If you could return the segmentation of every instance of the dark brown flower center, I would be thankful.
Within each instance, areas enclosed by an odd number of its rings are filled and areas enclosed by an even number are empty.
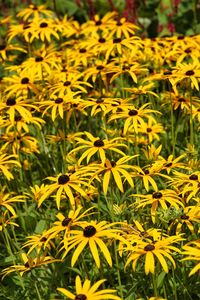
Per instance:
[[[43,237],[39,240],[42,242],[46,242],[47,240],[47,238],[45,237]]]
[[[189,179],[192,180],[198,180],[198,175],[194,174],[193,174],[189,176]]]
[[[64,175],[60,175],[58,179],[58,184],[63,185],[67,183],[70,179],[68,175],[62,174]]]
[[[0,51],[5,50],[6,46],[5,44],[1,44],[0,47]]]
[[[185,75],[190,76],[194,75],[196,73],[192,70],[190,70],[186,72]]]
[[[123,71],[130,70],[130,66],[126,65],[123,65],[122,69]]]
[[[152,132],[152,128],[147,128],[147,133],[148,133]]]
[[[153,195],[152,195],[154,199],[159,199],[163,196],[161,192],[154,192]]]
[[[96,99],[96,103],[103,103],[104,101],[105,100],[101,98],[97,98],[99,99]]]
[[[95,68],[98,70],[103,70],[104,68],[104,66],[100,65]]]
[[[14,119],[17,123],[18,122],[22,120],[22,116],[17,115],[19,116],[16,115]]]
[[[113,38],[113,43],[119,43],[123,40],[120,38],[115,38],[114,40]]]
[[[129,111],[128,115],[131,116],[136,116],[138,113],[138,111],[134,109],[133,109]]]
[[[185,53],[187,53],[188,54],[192,52],[192,50],[190,48],[186,48],[188,49],[185,49]]]
[[[172,166],[172,162],[168,162],[170,163],[165,163],[164,166],[167,167],[171,167]]]
[[[84,237],[89,237],[87,238],[94,236],[96,232],[96,228],[94,226],[90,225],[88,226],[87,226],[84,228],[83,233]]]
[[[16,101],[14,97],[11,97],[7,99],[6,103],[8,106],[12,106],[16,104]]]
[[[149,170],[143,170],[144,174],[147,175],[150,173]]]
[[[189,219],[189,215],[188,217],[186,214],[183,214],[183,216],[182,214],[180,218],[183,220],[185,220]]]
[[[72,220],[72,218],[71,218],[68,217],[64,218],[62,222],[62,226],[68,226],[69,224]]]
[[[30,266],[28,261],[23,265],[27,268],[31,267]]]
[[[40,28],[44,28],[48,27],[48,23],[44,22],[43,22],[40,24]]]
[[[25,77],[21,79],[21,84],[28,84],[29,82],[29,78],[27,77]]]
[[[119,20],[116,24],[117,26],[121,26],[122,24]]]
[[[166,71],[162,74],[167,75],[172,75],[172,71]]]
[[[84,48],[82,48],[78,51],[81,53],[86,53],[87,50]]]
[[[103,147],[104,146],[104,142],[100,139],[99,139],[95,141],[94,144],[95,147]]]
[[[96,23],[96,26],[98,26],[102,24],[101,20],[97,20],[99,21],[96,21],[95,25]]]
[[[99,43],[105,43],[106,39],[105,41],[105,38],[101,38],[97,41],[99,41]]]
[[[73,299],[76,300],[87,300],[87,296],[83,294],[80,294],[76,295],[77,296]]]
[[[179,99],[178,97],[178,102],[186,102],[185,98],[181,97]]]
[[[58,97],[55,101],[56,104],[59,104],[63,102],[63,98]]]
[[[155,247],[153,244],[149,244],[144,247],[144,251],[152,251],[156,248]]]
[[[30,29],[30,25],[26,24],[24,24],[23,27],[24,30],[28,29],[29,27]]]
[[[71,85],[71,81],[65,81],[63,85],[66,86],[70,86]]]
[[[43,61],[43,57],[39,56],[38,56],[35,58],[35,62],[39,62]]]
[[[110,161],[112,167],[115,167],[116,166],[116,162],[112,160],[113,161]]]

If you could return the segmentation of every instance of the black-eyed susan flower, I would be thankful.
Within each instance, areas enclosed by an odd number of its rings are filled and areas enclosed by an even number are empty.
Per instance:
[[[5,91],[6,93],[6,97],[9,98],[10,96],[15,97],[17,97],[22,96],[27,98],[28,96],[28,92],[31,91],[35,93],[39,92],[35,84],[34,83],[36,76],[35,74],[31,73],[31,69],[29,72],[25,71],[22,71],[18,73],[20,74],[10,76],[8,77],[4,77],[3,81],[8,85]]]
[[[193,233],[195,232],[195,224],[196,224],[200,223],[200,207],[198,206],[188,206],[181,210],[179,216],[175,219],[171,220],[170,224],[169,229],[170,230],[174,228],[176,229],[176,234],[182,232],[186,232],[184,231],[188,228],[192,234]]]
[[[0,232],[3,231],[4,231],[5,227],[8,227],[6,226],[10,225],[14,226],[19,227],[19,225],[13,221],[13,220],[17,218],[17,215],[14,215],[10,216],[10,210],[6,210],[8,209],[4,210],[4,211],[0,213]]]
[[[39,256],[41,251],[47,253],[48,251],[49,250],[54,247],[54,245],[52,241],[48,241],[48,244],[47,242],[48,236],[45,231],[41,234],[27,236],[27,240],[29,240],[23,244],[22,249],[28,247],[30,247],[27,253],[27,255],[28,255],[35,250]]]
[[[38,39],[42,41],[42,42],[47,41],[50,43],[52,40],[52,36],[57,39],[59,39],[59,35],[58,35],[54,20],[52,19],[45,19],[39,18],[41,19],[35,19],[31,22],[29,26],[30,26],[28,30],[29,30],[30,38],[30,43],[31,43],[36,39]]]
[[[0,45],[0,56],[4,61],[8,60],[9,56],[12,52],[18,51],[21,52],[26,53],[27,51],[21,47],[17,45],[12,44],[8,42],[1,42]]]
[[[2,278],[14,272],[19,272],[20,276],[23,276],[23,274],[33,269],[34,268],[40,267],[47,264],[61,261],[57,259],[55,259],[51,256],[47,256],[46,254],[39,256],[41,255],[38,255],[34,258],[33,258],[29,256],[25,253],[23,253],[22,252],[21,257],[23,264],[21,265],[19,264],[8,267],[2,270],[4,271],[1,272]]]
[[[100,300],[107,299],[120,300],[121,298],[113,294],[113,293],[117,292],[115,290],[111,289],[104,289],[97,291],[100,285],[106,281],[105,279],[101,279],[91,286],[91,281],[87,279],[86,279],[82,285],[81,280],[79,276],[77,276],[76,279],[76,293],[74,294],[64,288],[57,288],[57,290],[67,297],[67,298],[75,300]]]
[[[25,202],[25,196],[21,195],[16,195],[12,192],[5,192],[5,187],[3,187],[1,192],[0,193],[0,207],[3,207],[7,209],[13,216],[16,216],[16,213],[14,207],[13,207],[15,203],[20,202]]]
[[[185,79],[189,80],[189,82],[191,86],[191,88],[195,88],[198,92],[199,90],[199,84],[198,79],[200,76],[200,72],[199,61],[200,60],[196,59],[192,61],[194,62],[188,63],[181,63],[179,64],[175,67],[173,67],[174,86],[176,86],[177,83]]]
[[[167,204],[176,208],[177,209],[184,206],[180,198],[174,190],[166,189],[164,190],[162,190],[151,193],[153,194],[142,195],[138,194],[133,196],[140,198],[140,201],[136,202],[136,204],[135,204],[137,208],[143,208],[147,206],[147,205],[151,205],[151,215],[153,223],[155,223],[156,216],[156,212],[158,208],[159,203],[163,210],[167,210],[168,208]]]
[[[57,96],[62,97],[65,95],[73,95],[75,91],[77,93],[75,94],[82,93],[87,93],[87,89],[84,86],[92,87],[93,86],[89,83],[85,81],[79,80],[82,76],[82,74],[67,73],[64,78],[56,82],[52,85],[52,83],[50,83],[50,85],[49,90],[52,96],[55,95],[59,95]]]
[[[15,166],[20,167],[21,167],[21,164],[16,159],[18,158],[17,155],[8,155],[4,153],[0,153],[0,170],[7,179],[10,180],[14,178],[12,174],[9,169],[10,169]]]
[[[158,161],[157,161],[154,163],[149,167],[149,166],[142,168],[141,169],[138,165],[135,173],[134,171],[131,175],[136,178],[141,178],[144,186],[147,192],[149,191],[150,185],[153,187],[154,191],[157,191],[158,189],[157,183],[155,179],[154,178],[158,177],[162,177],[168,179],[170,179],[170,177],[160,172],[162,168],[162,164]]]
[[[100,261],[99,254],[97,246],[99,247],[105,258],[108,264],[112,267],[112,258],[108,248],[104,240],[110,239],[119,240],[126,242],[120,235],[121,231],[120,229],[112,228],[117,223],[109,223],[105,221],[100,221],[98,224],[97,221],[86,222],[88,223],[80,226],[83,228],[79,230],[70,230],[70,235],[67,239],[67,250],[64,245],[60,250],[65,250],[63,257],[65,257],[74,247],[76,248],[72,255],[71,264],[73,268],[80,255],[84,249],[88,245],[92,255],[98,268],[100,267]]]
[[[166,170],[168,174],[172,171],[171,170],[178,168],[186,169],[188,168],[186,163],[180,162],[184,157],[185,159],[185,154],[183,154],[179,156],[175,158],[174,159],[173,155],[169,155],[167,159],[166,159],[162,157],[160,157],[160,159],[158,161],[162,162],[163,166],[162,169]]]
[[[60,204],[62,192],[66,195],[69,200],[71,205],[74,206],[75,203],[74,198],[73,191],[74,191],[80,194],[81,196],[86,197],[86,193],[82,187],[81,186],[85,187],[89,185],[88,184],[85,180],[83,180],[76,172],[72,174],[59,174],[58,176],[54,177],[48,177],[46,178],[54,182],[51,184],[49,184],[44,187],[43,191],[41,190],[42,195],[41,196],[38,200],[38,207],[40,207],[44,200],[48,198],[51,195],[56,192],[56,202],[58,209],[60,208]]]
[[[15,122],[15,119],[19,116],[21,116],[25,121],[29,122],[32,117],[32,115],[30,109],[36,109],[38,108],[34,105],[33,105],[31,100],[25,99],[23,98],[25,97],[15,97],[14,95],[9,97],[7,97],[1,102],[0,103],[0,112],[9,116],[10,121],[14,126]]]
[[[159,113],[160,115],[160,112],[147,108],[145,107],[149,106],[149,103],[146,103],[137,109],[134,105],[130,105],[129,109],[125,109],[122,111],[117,113],[113,113],[110,117],[108,121],[109,122],[119,119],[125,119],[124,126],[124,134],[126,134],[130,127],[134,128],[135,132],[138,133],[138,125],[140,125],[142,127],[145,123],[143,119],[147,119],[148,120],[152,119],[154,122],[154,118],[151,113]]]
[[[17,15],[17,17],[21,18],[25,21],[28,21],[32,19],[39,19],[41,17],[45,16],[50,18],[53,17],[54,14],[53,11],[46,9],[46,6],[44,5],[36,5],[30,4],[29,6],[21,10],[20,11]]]
[[[29,58],[24,61],[23,62],[21,66],[24,71],[26,72],[30,72],[30,70],[33,74],[37,74],[38,80],[42,80],[54,70],[60,69],[59,68],[59,64],[60,62],[58,54],[54,46],[44,47],[44,46],[34,51],[34,56],[33,56]]]
[[[127,21],[128,20],[124,17],[121,18],[118,18],[118,20],[114,20],[109,27],[110,30],[109,37],[115,37],[120,38],[124,36],[124,37],[128,38],[134,35],[137,30],[140,28],[131,22]]]
[[[156,262],[155,257],[160,264],[163,270],[167,273],[169,272],[169,267],[167,261],[169,260],[175,269],[176,265],[175,262],[172,256],[172,253],[180,253],[180,250],[172,244],[182,241],[184,239],[179,235],[175,236],[163,237],[162,239],[152,242],[150,239],[149,242],[145,241],[142,241],[138,242],[136,246],[128,246],[126,250],[130,251],[126,263],[125,267],[126,266],[132,262],[132,267],[135,272],[138,261],[141,257],[145,257],[145,273],[146,275],[150,273],[155,273]]]
[[[39,153],[38,144],[38,143],[37,139],[32,136],[28,135],[25,133],[23,133],[21,134],[15,131],[11,131],[9,132],[4,134],[0,137],[0,141],[4,141],[4,144],[2,148],[3,151],[10,151],[15,155],[16,155],[20,152],[29,153]]]
[[[184,255],[186,255],[186,257],[181,260],[183,261],[197,261],[197,263],[192,269],[189,274],[190,277],[200,270],[200,245],[199,241],[194,241],[192,242],[187,244],[182,247],[183,252],[181,253]]]
[[[46,242],[48,245],[49,240],[56,238],[57,238],[57,240],[59,235],[64,232],[64,234],[63,239],[65,248],[67,248],[67,244],[68,240],[67,239],[70,234],[70,232],[71,228],[82,225],[87,223],[86,221],[82,220],[83,218],[92,214],[94,214],[94,212],[89,212],[94,208],[92,207],[82,212],[80,211],[84,209],[80,206],[75,210],[70,210],[67,215],[61,214],[63,213],[58,213],[56,216],[58,220],[54,222],[54,224],[51,228],[46,231],[44,235],[47,236]]]
[[[146,68],[142,67],[139,63],[135,62],[133,62],[129,65],[126,61],[125,63],[120,65],[116,65],[113,67],[113,71],[114,75],[113,75],[110,80],[111,84],[117,77],[118,79],[120,75],[121,76],[127,74],[132,78],[133,82],[137,83],[138,79],[137,80],[137,75],[139,75],[143,72],[146,72],[147,70]]]
[[[153,120],[154,119],[150,119],[149,118],[148,123],[144,123],[140,126],[139,124],[138,129],[138,133],[142,134],[143,136],[147,138],[147,142],[148,144],[152,143],[153,140],[160,140],[159,134],[161,134],[165,132],[163,127],[161,123],[158,123]],[[131,126],[129,130],[131,133]]]
[[[80,106],[83,101],[79,98],[81,97],[76,97],[77,93],[72,93],[69,95],[64,95],[61,97],[55,96],[57,95],[52,96],[49,100],[44,100],[39,102],[39,109],[43,111],[42,116],[46,115],[49,110],[51,110],[51,116],[53,123],[55,120],[58,116],[62,119],[64,118],[64,112],[68,111],[67,112],[69,113],[73,106]]]
[[[81,32],[86,36],[90,35],[93,36],[97,36],[99,32],[99,30],[102,30],[106,36],[110,31],[111,27],[109,27],[113,24],[114,20],[115,16],[116,18],[117,13],[113,11],[114,12],[108,12],[102,17],[98,16],[100,15],[95,15],[93,20],[90,20],[81,25]]]
[[[106,153],[108,150],[111,151],[118,153],[123,156],[125,155],[124,152],[117,148],[122,147],[128,147],[124,144],[118,142],[122,140],[121,138],[115,138],[110,140],[106,139],[102,139],[97,137],[95,137],[90,133],[85,131],[84,134],[89,140],[86,140],[82,138],[78,137],[76,139],[78,147],[73,149],[70,153],[79,152],[79,150],[85,150],[85,151],[81,156],[78,161],[78,164],[82,164],[81,163],[86,157],[87,159],[87,163],[90,161],[91,157],[97,153],[98,153],[102,162],[105,162],[106,157]]]
[[[96,165],[97,169],[92,178],[97,178],[95,177],[101,174],[102,174],[103,178],[103,191],[106,196],[110,184],[111,176],[113,177],[114,181],[118,188],[121,192],[124,192],[123,183],[124,180],[128,182],[131,187],[133,187],[134,183],[132,177],[129,173],[130,170],[137,170],[137,166],[134,166],[126,163],[137,156],[137,155],[133,156],[125,156],[121,158],[116,161],[112,160],[111,161],[107,159],[100,165]]]

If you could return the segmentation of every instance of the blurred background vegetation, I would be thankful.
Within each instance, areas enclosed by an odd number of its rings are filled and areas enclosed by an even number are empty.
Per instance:
[[[32,1],[28,0],[0,0],[1,9],[0,14],[0,18],[4,17],[12,13],[15,12],[31,3],[38,5],[45,4],[57,13],[58,17],[60,17],[66,14],[73,17],[82,23],[97,14],[103,16],[106,12],[114,10],[119,12],[119,15],[127,18],[128,20],[137,24],[142,28],[142,35],[151,37],[160,36],[172,35],[176,34],[181,35],[191,35],[200,33],[200,0],[49,0],[45,1],[41,0],[36,0]]]

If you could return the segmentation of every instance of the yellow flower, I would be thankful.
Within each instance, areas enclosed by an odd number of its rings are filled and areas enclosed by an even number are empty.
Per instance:
[[[34,40],[35,39],[39,39],[43,42],[46,41],[50,43],[52,39],[52,36],[57,39],[59,39],[59,36],[57,32],[56,26],[54,20],[48,19],[44,19],[40,18],[42,19],[34,19],[33,22],[30,23],[30,27],[28,29],[30,36],[30,42],[31,44]]]
[[[14,216],[16,216],[16,213],[13,207],[13,204],[17,202],[25,202],[25,196],[21,195],[14,196],[14,192],[6,193],[4,192],[5,188],[6,187],[3,187],[1,192],[0,193],[0,207],[4,207]]]
[[[5,211],[1,213],[0,218],[0,232],[3,231],[4,231],[4,229],[7,225],[11,225],[14,226],[19,227],[19,225],[17,223],[13,222],[14,221],[12,220],[17,218],[17,215],[12,215],[10,218],[9,214],[9,210],[5,210]]]
[[[180,251],[177,247],[173,246],[173,244],[181,241],[184,239],[179,235],[175,235],[177,236],[162,237],[162,239],[155,241],[152,242],[151,240],[147,241],[139,241],[136,246],[128,246],[127,249],[125,247],[125,251],[129,251],[129,255],[125,266],[126,268],[128,264],[132,262],[132,267],[135,272],[138,261],[141,257],[145,257],[145,274],[147,275],[150,273],[155,273],[155,268],[156,264],[155,259],[156,258],[161,265],[163,270],[167,273],[169,272],[169,268],[167,263],[166,260],[167,259],[171,262],[174,268],[176,267],[175,261],[174,260],[171,254],[175,252],[180,252]]]
[[[133,180],[131,175],[130,175],[128,171],[130,170],[137,169],[137,166],[133,166],[126,163],[133,158],[135,158],[137,155],[133,156],[125,156],[116,161],[112,160],[110,162],[107,158],[104,163],[100,165],[94,165],[97,167],[97,171],[96,171],[91,179],[96,178],[97,175],[102,174],[103,174],[103,191],[106,196],[108,189],[111,177],[111,175],[113,176],[115,183],[121,192],[124,192],[122,178],[126,180],[130,185],[132,188],[134,185]]]
[[[77,137],[76,139],[78,146],[79,144],[81,145],[74,149],[69,153],[79,152],[79,150],[86,149],[84,153],[81,156],[78,161],[78,164],[82,164],[80,163],[86,158],[87,158],[87,162],[88,164],[91,158],[91,157],[97,153],[98,153],[102,162],[104,163],[106,159],[106,150],[108,150],[116,152],[122,155],[123,156],[126,154],[117,148],[122,147],[128,147],[124,144],[118,142],[122,139],[120,138],[115,138],[110,140],[98,138],[93,136],[91,133],[85,131],[84,134],[89,140],[89,141],[82,138]]]
[[[15,119],[17,119],[19,115],[20,116],[27,122],[29,122],[32,117],[32,113],[28,110],[32,108],[35,109],[37,109],[38,108],[34,105],[30,103],[32,101],[22,98],[24,97],[18,97],[12,96],[10,97],[9,97],[0,103],[0,112],[7,114],[9,117],[11,124],[15,125]],[[12,86],[13,89],[11,93],[12,95],[14,92],[15,88]]]
[[[192,89],[195,88],[196,88],[197,91],[199,91],[199,86],[198,79],[200,76],[200,72],[199,61],[200,60],[196,59],[191,63],[180,63],[175,67],[173,67],[174,71],[173,72],[174,82],[173,86],[175,86],[176,88],[177,83],[185,79],[189,80]]]
[[[47,235],[45,231],[42,234],[27,236],[28,241],[23,244],[22,249],[27,247],[31,247],[30,248],[27,253],[27,255],[28,255],[35,250],[36,250],[37,254],[40,255],[41,250],[46,251],[45,253],[54,246],[53,242],[51,241],[47,243],[48,236]]]
[[[0,138],[0,140],[4,141],[4,145],[2,146],[2,150],[6,150],[11,151],[15,154],[17,154],[21,151],[25,153],[39,153],[38,146],[38,141],[33,137],[24,133],[22,134],[20,134],[14,131],[3,134]]]
[[[32,4],[31,3],[28,7],[21,10],[20,11],[17,15],[17,17],[21,18],[25,21],[29,21],[31,19],[40,19],[38,18],[44,16],[49,17],[53,17],[54,13],[52,11],[48,10],[47,10],[45,5],[41,5],[37,6]]]
[[[150,109],[146,108],[149,104],[150,103],[146,103],[139,108],[137,110],[134,105],[130,105],[129,108],[130,109],[123,109],[123,111],[122,112],[114,113],[111,116],[108,121],[109,122],[110,122],[117,119],[125,119],[124,128],[123,134],[124,133],[125,135],[130,128],[130,127],[134,129],[137,134],[138,132],[138,125],[143,126],[145,126],[145,123],[143,119],[152,119],[154,122],[154,119],[150,113],[159,113],[160,115],[160,112]]]
[[[22,265],[17,264],[6,268],[1,272],[2,278],[14,272],[19,272],[20,276],[23,276],[24,273],[29,271],[33,269],[34,268],[51,263],[57,262],[61,261],[50,256],[46,256],[45,254],[41,256],[39,255],[36,256],[38,257],[32,258],[28,256],[24,253],[23,252],[21,256],[23,263]]]
[[[189,207],[186,207],[180,212],[180,216],[175,219],[171,220],[170,225],[168,229],[171,230],[172,228],[176,228],[176,234],[180,233],[181,232],[185,232],[185,229],[189,229],[191,233],[194,233],[195,231],[195,227],[194,229],[195,223],[200,223],[200,207],[198,206],[187,206]]]
[[[30,70],[33,74],[37,74],[38,80],[42,80],[46,77],[44,76],[51,74],[52,70],[57,70],[59,67],[60,60],[57,56],[57,53],[55,47],[51,46],[47,47],[42,47],[39,49],[34,51],[34,55],[24,61],[23,62],[21,66],[24,71],[26,72],[30,72]]]
[[[75,295],[73,294],[69,291],[64,288],[57,288],[57,290],[63,294],[68,298],[75,300],[101,300],[106,299],[121,300],[121,298],[115,295],[112,294],[116,292],[116,291],[112,289],[105,289],[97,291],[97,290],[102,283],[106,281],[105,279],[102,279],[98,281],[93,285],[91,287],[91,283],[87,278],[82,285],[81,280],[79,276],[77,276],[76,279],[76,293]]]
[[[168,209],[167,203],[176,208],[177,209],[182,206],[183,207],[184,206],[180,198],[175,191],[167,189],[166,189],[164,190],[157,191],[152,194],[144,195],[137,194],[132,196],[136,197],[141,198],[138,202],[135,203],[136,207],[139,208],[143,208],[147,206],[147,205],[151,205],[151,215],[153,223],[155,223],[156,215],[156,213],[158,206],[159,203],[164,211]]]
[[[182,261],[189,261],[193,260],[198,262],[199,261],[200,261],[200,244],[199,241],[195,241],[187,244],[182,247],[183,251],[182,253],[183,255],[187,255],[187,257],[183,258]],[[189,276],[191,276],[193,275],[200,270],[200,262],[198,264],[190,271]]]
[[[67,238],[70,233],[71,228],[82,225],[86,223],[86,221],[80,220],[85,217],[94,214],[90,212],[93,207],[91,207],[81,213],[82,207],[80,206],[75,210],[70,210],[67,216],[63,215],[62,213],[58,213],[56,216],[58,220],[54,222],[54,224],[50,229],[46,231],[44,235],[48,237],[47,238],[46,242],[48,245],[49,240],[56,238],[58,238],[58,236],[61,232],[65,232],[64,233],[63,239],[65,248],[67,248],[67,244],[68,242]]]
[[[28,97],[28,92],[31,91],[35,93],[38,93],[38,90],[35,84],[34,83],[35,78],[35,74],[31,73],[31,69],[29,72],[25,71],[22,71],[18,73],[20,74],[10,76],[8,77],[4,77],[3,81],[7,84],[8,84],[8,86],[5,91],[6,93],[6,97],[9,99],[10,96],[13,96],[15,98],[22,95],[24,97]],[[27,100],[21,99],[25,101]]]
[[[11,44],[9,42],[5,43],[7,42],[3,43],[1,43],[0,46],[0,56],[3,60],[7,60],[9,57],[7,55],[17,50],[18,51],[25,53],[27,52],[26,50],[21,47],[20,46]]]
[[[16,160],[15,160],[17,157],[17,155],[9,155],[0,153],[0,170],[7,179],[10,180],[14,178],[12,174],[9,170],[10,169],[9,165],[10,165],[21,167],[20,163]]]
[[[100,260],[97,246],[99,247],[109,265],[112,266],[112,260],[111,255],[103,239],[111,239],[120,240],[126,243],[126,241],[120,236],[121,230],[111,228],[117,223],[109,223],[105,221],[100,221],[98,224],[97,221],[91,221],[84,225],[80,224],[82,228],[81,230],[71,230],[70,235],[67,239],[67,248],[65,248],[65,244],[61,249],[61,250],[65,249],[65,250],[63,257],[65,257],[75,246],[76,248],[72,256],[71,263],[72,267],[74,266],[84,248],[88,245],[96,264],[99,269],[100,265]]]
[[[58,209],[60,208],[60,204],[62,192],[63,194],[64,192],[69,199],[71,205],[74,206],[75,204],[73,192],[72,193],[73,190],[77,192],[82,196],[85,197],[87,196],[85,191],[80,186],[80,185],[87,186],[89,184],[82,180],[82,179],[76,172],[72,174],[59,174],[58,176],[54,177],[47,177],[47,180],[48,179],[54,182],[54,183],[45,186],[41,191],[42,195],[41,196],[38,200],[38,206],[39,208],[45,199],[46,199],[55,192],[56,192],[56,202]]]

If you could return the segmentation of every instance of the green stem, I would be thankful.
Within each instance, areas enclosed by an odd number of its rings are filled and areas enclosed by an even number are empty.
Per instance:
[[[153,285],[154,295],[156,298],[158,295],[157,284],[155,274],[152,274],[152,281]]]
[[[117,275],[119,288],[120,292],[121,299],[124,299],[123,294],[123,290],[121,281],[120,270],[118,256],[117,254],[116,241],[114,241],[114,245],[115,259],[117,271]]]
[[[192,110],[192,96],[191,83],[190,85],[189,92],[190,96],[189,94],[190,104],[190,142],[191,146],[194,146],[194,130],[193,125]]]

